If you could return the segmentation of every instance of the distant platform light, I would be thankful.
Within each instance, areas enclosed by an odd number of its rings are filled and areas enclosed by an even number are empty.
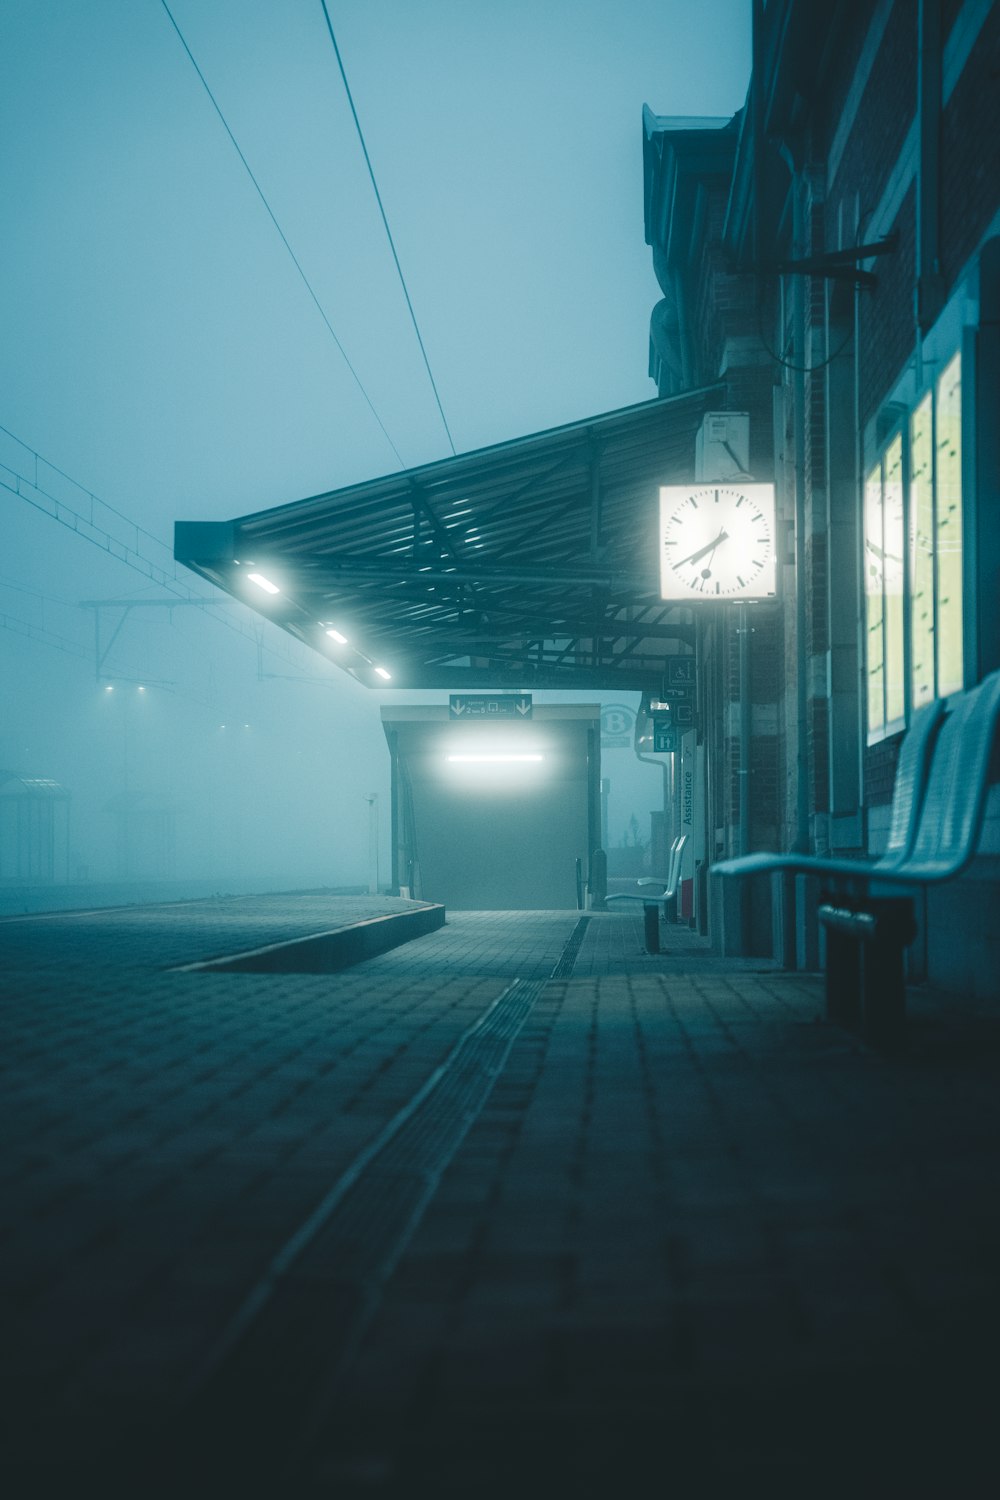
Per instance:
[[[142,693],[146,691],[145,685],[139,684],[137,690]]]
[[[452,754],[447,756],[447,760],[452,763],[512,763],[541,762],[545,758],[539,753],[467,753],[465,754]]]
[[[335,628],[327,628],[325,633],[337,643],[345,646],[348,642],[348,638]]]
[[[375,666],[374,670],[378,676],[379,676],[384,680],[391,680],[391,675],[383,666]]]
[[[280,593],[279,588],[262,574],[256,572],[247,575],[248,579],[253,582],[270,595],[276,595]]]
[[[105,684],[105,692],[113,692],[114,689],[113,684]]]

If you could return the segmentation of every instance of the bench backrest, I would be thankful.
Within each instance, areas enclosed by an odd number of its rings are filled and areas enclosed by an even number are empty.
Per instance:
[[[688,834],[676,836],[672,844],[669,863],[667,887],[664,893],[664,897],[671,897],[676,894],[679,884],[683,854],[688,840]]]
[[[901,746],[894,786],[888,842],[879,864],[898,863],[909,854],[916,840],[936,737],[945,714],[946,700],[937,699],[917,710]]]
[[[946,716],[937,736],[917,834],[910,858],[905,862],[908,873],[941,880],[959,872],[972,858],[979,838],[987,789],[991,752],[1000,716],[1000,672],[995,672],[976,687],[949,700]]]

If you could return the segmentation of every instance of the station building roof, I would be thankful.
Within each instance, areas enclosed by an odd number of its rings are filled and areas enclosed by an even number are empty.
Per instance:
[[[723,387],[716,385],[622,409],[224,522],[176,522],[175,558],[270,619],[368,686],[410,688],[578,688],[655,690],[662,680],[665,656],[692,642],[689,614],[659,598],[657,521],[659,486],[692,478],[695,436],[706,411],[723,403]]]

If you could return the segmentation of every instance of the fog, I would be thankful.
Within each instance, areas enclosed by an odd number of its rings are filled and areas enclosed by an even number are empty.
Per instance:
[[[158,0],[59,0],[44,7],[14,1],[0,15],[6,75],[0,110],[0,179],[7,211],[0,261],[0,879],[15,905],[29,885],[51,882],[74,892],[159,882],[178,892],[369,883],[370,796],[378,796],[382,877],[388,870],[388,755],[375,694],[171,563],[173,520],[235,517],[386,472],[412,465],[450,452],[403,299],[317,2],[175,3],[169,7],[385,429],[380,428],[295,269]],[[454,444],[462,452],[654,396],[646,371],[648,314],[659,296],[642,233],[641,103],[663,113],[730,114],[742,104],[749,67],[749,0],[510,3],[351,1],[329,9]],[[618,748],[605,752],[611,845],[660,804],[660,773]],[[24,862],[30,817],[54,817],[52,870]],[[537,694],[538,701],[595,700],[595,694]],[[610,692],[603,701],[636,705],[636,696]],[[444,692],[404,700],[445,702]]]

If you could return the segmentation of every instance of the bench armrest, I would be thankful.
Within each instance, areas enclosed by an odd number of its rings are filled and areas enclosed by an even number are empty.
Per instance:
[[[884,872],[884,878],[892,879],[891,869],[887,867],[880,873],[879,865],[867,861],[830,858],[789,853],[767,853],[761,852],[718,862],[711,867],[711,874],[725,876],[744,876],[759,873],[773,873],[784,872],[869,881]]]

